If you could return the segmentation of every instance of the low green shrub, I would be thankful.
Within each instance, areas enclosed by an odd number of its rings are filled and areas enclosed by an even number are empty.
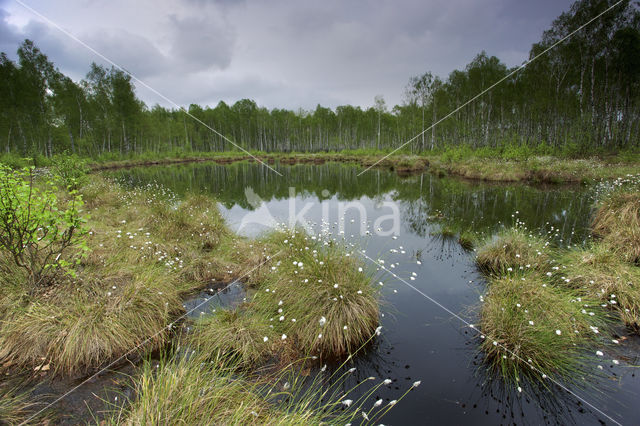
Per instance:
[[[68,267],[82,259],[77,252],[75,258],[71,259],[66,256],[72,246],[80,247],[86,250],[86,243],[83,237],[87,232],[84,226],[87,219],[82,210],[83,204],[82,197],[72,190],[67,199],[58,198],[54,184],[48,181],[36,186],[34,168],[30,168],[14,171],[5,166],[0,165],[0,249],[19,267],[27,271],[29,285],[33,288],[38,286],[52,284],[54,278],[62,271],[74,272]]]

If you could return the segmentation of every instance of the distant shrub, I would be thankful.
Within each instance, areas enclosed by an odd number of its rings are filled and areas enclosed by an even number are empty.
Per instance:
[[[75,190],[82,186],[86,182],[88,170],[88,168],[84,160],[75,155],[71,156],[67,155],[60,155],[53,158],[53,162],[52,171],[55,179],[64,187],[68,189]]]
[[[34,185],[34,168],[26,168],[15,172],[6,166],[0,165],[0,250],[5,251],[16,266],[25,269],[28,275],[29,284],[33,287],[50,284],[58,273],[72,264],[61,255],[71,246],[78,243],[81,248],[86,249],[82,236],[85,232],[83,225],[86,220],[81,214],[82,198],[72,190],[67,201],[59,200],[54,190],[56,189],[52,182],[47,182],[41,187]]]

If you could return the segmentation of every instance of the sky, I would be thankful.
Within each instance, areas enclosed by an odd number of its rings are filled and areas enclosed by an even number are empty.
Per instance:
[[[75,80],[84,79],[91,63],[110,64],[58,29],[53,22],[163,95],[165,99],[138,83],[136,93],[147,105],[186,106],[192,103],[214,106],[221,100],[230,104],[247,97],[268,108],[314,109],[317,104],[330,107],[348,104],[366,108],[373,105],[375,95],[382,95],[389,107],[402,102],[404,89],[410,77],[429,71],[445,79],[452,70],[464,68],[481,50],[496,56],[510,67],[526,61],[530,49],[557,16],[570,8],[571,0],[288,0],[102,0],[0,0],[0,50],[15,60],[17,47],[26,38],[30,39],[66,74]],[[46,21],[19,3],[27,5],[51,21]]]

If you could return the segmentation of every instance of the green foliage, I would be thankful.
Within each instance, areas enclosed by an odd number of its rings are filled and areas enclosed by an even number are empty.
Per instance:
[[[250,99],[241,99],[231,105],[221,102],[214,106],[189,105],[189,114],[214,128],[222,137],[188,116],[183,109],[148,108],[137,97],[130,77],[120,70],[92,64],[84,80],[76,83],[64,74],[28,39],[19,47],[17,64],[4,53],[0,55],[0,145],[5,152],[34,157],[41,155],[48,157],[66,151],[104,160],[127,159],[146,153],[156,156],[186,156],[198,152],[219,152],[235,150],[238,144],[246,149],[268,152],[320,152],[350,150],[352,155],[371,155],[373,150],[389,151],[414,138],[400,153],[433,152],[455,147],[444,161],[458,161],[469,156],[469,151],[455,152],[457,146],[464,146],[479,154],[511,161],[523,161],[532,156],[556,155],[574,157],[637,149],[640,87],[637,56],[640,51],[640,12],[633,2],[624,2],[581,31],[575,31],[612,1],[577,0],[566,13],[562,13],[529,51],[533,58],[569,35],[573,35],[522,69],[510,68],[496,57],[480,52],[463,69],[453,70],[445,81],[427,71],[408,79],[403,103],[386,110],[384,99],[376,96],[369,107],[344,105],[331,109],[319,105],[312,110],[266,109]],[[493,84],[504,79],[488,93],[440,122],[449,113]]]
[[[30,400],[31,394],[28,392],[20,391],[19,384],[15,383],[12,384],[4,382],[0,382],[0,424],[5,425],[14,425],[23,424],[29,417],[34,416],[33,423],[38,422],[42,424],[49,423],[47,417],[49,413],[45,411],[36,415],[34,413],[41,409],[44,404],[41,400]]]
[[[72,191],[67,200],[59,199],[51,182],[38,185],[34,182],[35,170],[31,168],[14,171],[5,166],[0,166],[0,249],[19,267],[27,271],[29,286],[49,285],[61,270],[66,270],[73,275],[73,270],[68,267],[80,260],[82,252],[86,247],[83,236],[86,232],[84,225],[86,218],[82,213],[83,200],[81,196]],[[79,247],[81,253],[75,252],[75,258],[70,260],[64,255],[73,246]]]
[[[88,167],[83,159],[75,155],[69,155],[66,154],[54,156],[52,162],[53,162],[52,171],[57,181],[65,188],[72,190],[76,190],[84,184],[87,179]]]

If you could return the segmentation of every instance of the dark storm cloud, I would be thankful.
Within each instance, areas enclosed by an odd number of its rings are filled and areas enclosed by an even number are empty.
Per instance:
[[[410,76],[430,71],[444,78],[454,69],[462,68],[483,50],[513,66],[525,61],[532,43],[536,42],[555,17],[569,8],[570,0],[436,0],[288,1],[282,0],[262,1],[188,0],[181,2],[161,0],[130,3],[124,0],[114,0],[108,4],[84,0],[72,0],[55,6],[34,0],[32,6],[56,21],[63,21],[64,27],[180,104],[198,103],[216,105],[221,99],[231,103],[242,98],[251,98],[268,107],[314,108],[317,103],[333,107],[348,103],[369,107],[378,93],[384,95],[389,106],[401,102],[402,91]],[[64,71],[79,79],[85,74],[91,61],[102,61],[60,33],[15,6],[7,9],[21,18],[22,25],[12,25],[6,12],[0,10],[0,48],[13,53],[20,40],[29,36]],[[148,103],[163,102],[152,94],[140,88],[139,95]]]

